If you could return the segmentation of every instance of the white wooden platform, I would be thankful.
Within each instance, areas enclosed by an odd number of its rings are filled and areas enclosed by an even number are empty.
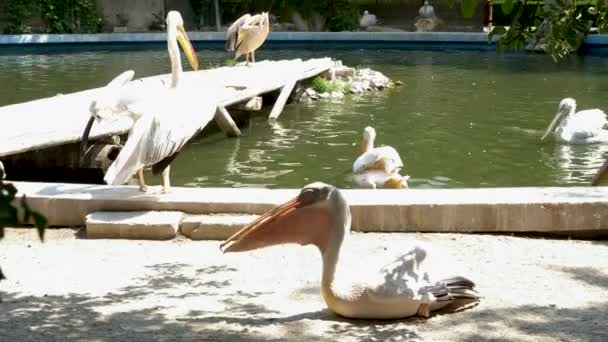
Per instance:
[[[89,118],[89,106],[92,100],[104,87],[68,94],[13,105],[0,107],[0,116],[2,120],[0,127],[0,157],[80,141],[85,126]],[[331,68],[334,64],[330,58],[303,60],[299,59],[275,61],[261,61],[249,66],[222,67],[208,70],[185,72],[181,86],[198,88],[202,94],[211,87],[220,87],[221,105],[227,107],[247,100],[256,96],[282,88],[295,82],[315,76]],[[91,138],[126,133],[130,125],[130,120],[122,118],[116,121],[92,126]],[[131,82],[142,82],[144,87],[148,84],[157,86],[160,81],[168,85],[169,74],[137,79]]]

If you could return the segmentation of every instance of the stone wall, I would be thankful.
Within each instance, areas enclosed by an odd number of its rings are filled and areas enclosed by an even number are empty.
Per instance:
[[[112,27],[117,26],[122,26],[119,19],[119,16],[124,16],[128,21],[126,26],[129,28],[129,31],[147,31],[154,18],[154,14],[158,14],[164,17],[164,0],[131,0],[127,1],[115,0],[97,0],[97,4],[102,14],[107,20],[108,26]]]
[[[384,1],[379,1],[377,7],[374,3],[368,6],[362,5],[360,7],[361,12],[367,10],[371,13],[375,14],[382,25],[398,28],[407,31],[415,31],[414,22],[420,8],[423,4],[424,0],[404,0],[388,2]],[[452,7],[449,6],[446,0],[429,0],[429,2],[434,8],[435,13],[444,23],[437,31],[480,31],[483,26],[483,6],[484,0],[480,0],[474,16],[471,18],[464,18],[461,13],[460,3],[458,2]]]

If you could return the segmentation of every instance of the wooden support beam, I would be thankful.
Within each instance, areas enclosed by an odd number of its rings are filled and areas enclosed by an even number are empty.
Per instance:
[[[273,108],[269,116],[268,120],[276,120],[282,112],[283,109],[297,81],[296,79],[292,79],[285,84],[282,88],[281,92],[275,103]]]
[[[228,137],[237,137],[241,135],[241,133],[239,129],[234,121],[224,106],[218,106],[217,111],[216,109],[215,119],[219,126],[225,132]]]
[[[256,96],[246,101],[235,105],[235,109],[239,110],[248,111],[257,111],[261,110],[263,102],[263,101],[262,97],[258,96]]]

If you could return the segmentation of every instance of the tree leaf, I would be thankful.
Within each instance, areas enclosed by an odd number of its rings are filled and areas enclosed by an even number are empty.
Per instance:
[[[511,13],[513,9],[515,2],[514,0],[504,0],[504,1],[501,6],[501,7],[503,14],[507,14],[507,15]]]
[[[472,18],[475,13],[476,9],[478,5],[478,1],[476,0],[463,0],[461,7],[461,13],[463,17],[468,18]]]

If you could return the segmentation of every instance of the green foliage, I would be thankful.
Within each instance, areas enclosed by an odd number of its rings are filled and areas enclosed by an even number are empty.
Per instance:
[[[225,59],[223,65],[226,66],[233,66],[237,64],[237,62],[233,59]]]
[[[65,33],[84,32],[88,33],[99,32],[103,29],[105,22],[98,12],[95,0],[7,0],[6,7],[6,14],[7,24],[4,31],[9,34],[13,34],[30,33],[33,29],[25,23],[33,18],[40,17],[46,24],[46,31],[49,33]]]
[[[463,17],[468,18],[472,18],[476,11],[478,5],[478,1],[468,0],[463,0],[462,2],[461,9],[461,13]]]
[[[16,199],[17,190],[13,184],[4,182],[4,171],[0,163],[0,239],[4,238],[4,228],[10,226],[15,226],[19,224],[18,207],[12,203]],[[44,231],[47,225],[47,221],[45,217],[39,213],[30,209],[26,201],[25,195],[20,200],[19,206],[23,209],[23,215],[22,222],[27,223],[32,221],[38,230],[39,237],[42,241],[44,238]],[[0,280],[5,279],[4,275],[0,268]]]
[[[336,80],[331,81],[320,76],[318,76],[313,79],[311,84],[314,91],[318,93],[330,93],[337,92],[350,93],[352,88],[352,84],[348,82],[344,82]]]
[[[542,15],[551,23],[551,29],[545,37],[545,41],[542,45],[543,50],[552,56],[555,61],[567,56],[570,52],[577,51],[591,27],[592,21],[583,18],[583,13],[588,13],[587,7],[576,7],[574,3],[563,0],[556,0],[556,3],[550,5],[548,11]]]
[[[490,42],[495,35],[501,36],[497,43],[497,49],[500,53],[506,49],[523,49],[531,42],[540,39],[538,46],[556,61],[579,49],[585,37],[589,32],[594,22],[596,23],[600,32],[608,32],[608,0],[593,0],[585,4],[571,0],[555,0],[544,12],[540,4],[533,5],[527,5],[525,0],[505,0],[500,7],[502,13],[512,15],[512,21],[508,30],[503,26],[495,26],[488,36]]]

